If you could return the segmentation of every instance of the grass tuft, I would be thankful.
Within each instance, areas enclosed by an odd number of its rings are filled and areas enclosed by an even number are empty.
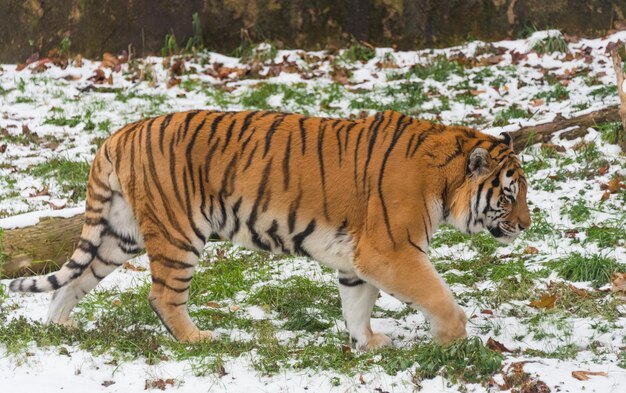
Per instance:
[[[573,253],[573,254],[555,261],[546,264],[555,269],[561,278],[576,282],[590,282],[596,287],[609,283],[613,273],[618,272],[625,271],[626,266],[611,258],[596,254],[592,254],[588,256],[584,256],[579,253]]]

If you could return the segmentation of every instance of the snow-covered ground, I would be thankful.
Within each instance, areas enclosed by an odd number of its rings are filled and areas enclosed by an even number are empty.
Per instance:
[[[473,391],[523,389],[509,380],[520,363],[530,387],[544,383],[553,391],[623,392],[626,385],[626,305],[623,294],[609,292],[610,279],[595,283],[567,280],[563,265],[579,262],[584,265],[600,259],[614,271],[626,271],[626,186],[626,158],[617,145],[607,143],[612,129],[601,124],[583,137],[568,141],[555,138],[552,145],[528,147],[520,154],[529,180],[529,200],[535,226],[512,245],[497,248],[484,236],[473,240],[443,228],[429,253],[470,318],[469,333],[487,342],[490,337],[514,352],[505,352],[502,371],[493,373],[491,384],[454,383],[440,376],[419,381],[414,377],[421,366],[410,361],[396,373],[386,373],[385,355],[369,359],[374,365],[352,375],[332,368],[294,367],[305,345],[320,345],[344,330],[340,319],[315,334],[285,328],[273,309],[242,292],[220,298],[219,304],[253,321],[269,321],[276,329],[276,338],[292,351],[277,372],[262,372],[255,365],[258,348],[248,353],[224,358],[223,373],[196,373],[193,358],[176,361],[173,355],[152,365],[141,357],[119,360],[112,355],[82,348],[76,343],[37,346],[34,342],[17,355],[9,349],[11,322],[22,316],[35,321],[44,320],[50,294],[8,294],[8,289],[0,290],[0,347],[0,391],[136,391],[148,388],[182,391],[273,392],[413,391],[419,386],[425,391]],[[233,110],[260,108],[342,117],[389,108],[448,124],[467,124],[494,134],[548,121],[559,114],[567,118],[618,104],[615,76],[606,50],[608,43],[626,39],[626,31],[601,39],[567,40],[567,53],[537,54],[537,44],[561,35],[557,32],[538,32],[528,39],[490,43],[472,42],[455,48],[402,52],[378,47],[372,59],[356,62],[347,51],[333,54],[293,50],[273,52],[268,45],[262,45],[246,60],[206,52],[196,56],[139,59],[111,58],[106,62],[83,60],[64,69],[45,59],[24,66],[0,65],[0,229],[32,224],[41,213],[18,214],[44,210],[64,214],[81,211],[86,165],[103,139],[128,122],[166,112],[203,108]],[[415,343],[431,340],[423,317],[384,293],[378,301],[373,327],[392,337],[397,348],[410,348]],[[272,272],[249,290],[282,284],[299,275],[321,285],[334,281],[332,274],[308,261],[300,258],[276,260]],[[139,291],[149,274],[141,269],[121,269],[102,282],[103,295],[113,298],[124,291]],[[222,337],[245,341],[256,330],[237,327],[218,329]],[[581,381],[573,377],[573,371],[596,371],[606,373]],[[214,245],[207,250],[207,261],[219,260],[220,248]],[[199,316],[209,307],[206,302],[191,307]],[[148,267],[144,256],[131,261],[132,266]],[[93,320],[86,318],[81,329],[95,329]],[[252,256],[244,250],[230,249],[233,255]],[[155,334],[165,337],[162,327],[155,325]],[[211,293],[201,295],[212,301]]]

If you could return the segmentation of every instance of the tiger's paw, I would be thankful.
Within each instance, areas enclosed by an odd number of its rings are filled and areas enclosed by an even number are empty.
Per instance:
[[[373,333],[368,339],[366,344],[361,347],[366,351],[370,351],[378,349],[385,347],[391,346],[392,342],[390,338],[384,334],[380,333]]]
[[[189,343],[196,343],[206,341],[212,341],[217,339],[217,335],[213,332],[208,330],[196,330],[190,334],[185,338],[181,339],[182,342]]]
[[[467,333],[466,328],[467,318],[463,310],[459,307],[451,320],[446,323],[439,325],[437,329],[433,332],[435,339],[439,344],[446,345],[450,344],[455,341],[463,339],[467,337]]]

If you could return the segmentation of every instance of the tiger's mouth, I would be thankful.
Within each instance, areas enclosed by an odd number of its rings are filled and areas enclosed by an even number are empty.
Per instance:
[[[510,243],[518,237],[521,231],[512,231],[508,228],[506,224],[500,222],[493,226],[489,226],[488,230],[494,238],[502,243],[506,244]]]

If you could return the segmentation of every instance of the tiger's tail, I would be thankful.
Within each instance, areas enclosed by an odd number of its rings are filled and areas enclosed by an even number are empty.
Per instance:
[[[102,242],[102,235],[107,226],[107,219],[110,210],[113,193],[110,184],[111,176],[115,176],[113,167],[106,151],[106,141],[94,158],[90,171],[86,200],[85,221],[77,247],[68,261],[58,271],[45,275],[15,279],[9,285],[10,291],[21,292],[46,292],[56,290],[65,286],[75,280],[91,267],[92,263],[99,255],[98,250]]]

